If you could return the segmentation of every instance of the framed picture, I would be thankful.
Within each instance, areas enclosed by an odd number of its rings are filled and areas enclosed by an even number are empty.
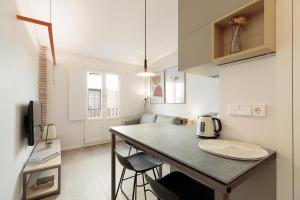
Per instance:
[[[178,67],[176,66],[174,67],[172,67],[165,70],[165,77],[166,103],[173,104],[184,104],[186,100],[186,90],[185,92],[186,86],[185,87],[186,81],[186,74],[183,72],[178,71]]]
[[[163,104],[165,101],[165,88],[164,71],[161,71],[156,73],[156,76],[150,78],[150,89],[151,93],[150,98],[150,103],[155,104]]]

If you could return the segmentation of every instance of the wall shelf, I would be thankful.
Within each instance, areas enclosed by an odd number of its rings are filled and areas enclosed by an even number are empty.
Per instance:
[[[245,59],[276,52],[276,17],[275,0],[255,0],[236,10],[224,16],[212,23],[212,62],[219,65],[233,62]],[[247,20],[247,24],[242,27],[240,34],[241,35],[242,51],[238,52],[239,53],[230,54],[230,48],[232,33],[232,27],[229,23],[232,17],[244,16]]]

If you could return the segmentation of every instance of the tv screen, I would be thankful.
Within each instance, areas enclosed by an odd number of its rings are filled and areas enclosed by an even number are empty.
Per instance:
[[[33,147],[38,140],[41,134],[41,110],[42,108],[40,103],[36,101],[30,101],[30,102],[27,109],[27,115],[25,119],[26,129],[27,127],[27,133],[28,145]]]

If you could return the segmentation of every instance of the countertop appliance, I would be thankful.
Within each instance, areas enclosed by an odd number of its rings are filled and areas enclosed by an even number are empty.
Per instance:
[[[209,115],[204,115],[199,117],[198,116],[197,127],[197,136],[201,138],[218,138],[222,129],[222,124],[220,119],[213,117]]]

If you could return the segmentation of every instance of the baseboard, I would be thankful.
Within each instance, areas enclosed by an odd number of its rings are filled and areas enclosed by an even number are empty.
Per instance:
[[[80,146],[66,148],[62,148],[62,152],[66,151],[70,151],[83,148],[91,146],[93,146],[107,144],[111,143],[111,141],[109,140],[105,141],[104,141],[92,143],[84,144]],[[124,141],[120,138],[117,138],[116,140],[117,142],[122,141]]]

